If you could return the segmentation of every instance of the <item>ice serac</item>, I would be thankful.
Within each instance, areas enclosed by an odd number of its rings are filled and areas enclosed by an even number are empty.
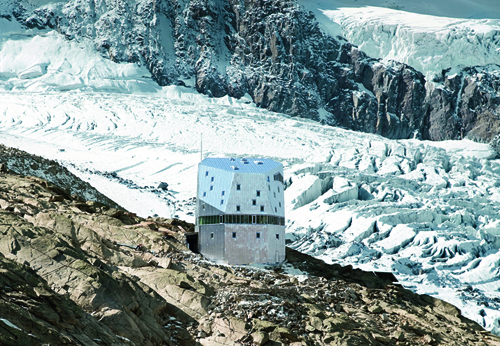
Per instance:
[[[83,0],[71,0],[64,3],[39,4],[32,1],[15,7],[12,14],[2,13],[3,18],[16,19],[28,28],[55,28],[69,40],[91,39],[100,53],[114,62],[128,62],[147,67],[155,81],[162,85],[180,84],[195,87],[200,92],[217,97],[228,95],[237,98],[249,94],[258,106],[274,111],[314,119],[328,124],[398,139],[414,137],[435,140],[469,138],[484,142],[489,141],[498,134],[500,107],[499,67],[495,65],[466,68],[457,74],[447,75],[446,69],[434,82],[427,81],[422,73],[405,64],[372,59],[356,47],[339,37],[332,37],[320,28],[313,13],[305,10],[294,1],[198,0],[159,1],[147,0],[105,1]],[[44,70],[38,70],[25,75],[34,78]]]

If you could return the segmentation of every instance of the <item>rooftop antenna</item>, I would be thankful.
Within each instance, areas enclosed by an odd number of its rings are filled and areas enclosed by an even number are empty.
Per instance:
[[[203,139],[203,135],[201,132],[201,138],[200,145],[201,143],[200,158],[200,163],[203,159],[203,141],[202,143]]]

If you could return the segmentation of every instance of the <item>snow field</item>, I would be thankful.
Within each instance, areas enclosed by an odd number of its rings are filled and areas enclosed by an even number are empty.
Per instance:
[[[387,63],[393,60],[407,64],[422,72],[430,82],[434,76],[441,77],[442,70],[450,69],[449,74],[455,74],[461,67],[497,64],[500,60],[500,8],[497,2],[487,0],[479,2],[460,1],[460,5],[455,1],[440,1],[438,5],[433,1],[425,1],[409,3],[405,1],[393,1],[369,0],[353,2],[341,0],[316,0],[300,2],[307,9],[313,11],[318,18],[324,30],[335,36],[341,35],[371,57],[383,59]]]

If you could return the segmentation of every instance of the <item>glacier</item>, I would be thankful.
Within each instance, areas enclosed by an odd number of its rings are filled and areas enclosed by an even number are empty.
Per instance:
[[[439,79],[444,71],[452,75],[464,67],[497,64],[500,60],[500,11],[497,3],[491,0],[473,1],[444,1],[436,2],[427,0],[415,2],[400,1],[365,0],[356,2],[341,0],[314,0],[312,1],[300,1],[301,5],[315,13],[325,31],[335,36],[341,36],[357,46],[371,57],[380,58],[387,62],[394,60],[411,66],[426,75],[427,80]]]
[[[436,142],[413,140],[390,140],[377,135],[359,133],[260,109],[246,95],[238,100],[230,97],[213,98],[199,94],[194,88],[177,86],[159,87],[145,67],[132,63],[117,63],[101,57],[90,40],[67,41],[53,30],[26,29],[0,17],[0,142],[57,161],[125,208],[142,216],[178,217],[193,222],[194,216],[197,165],[201,156],[201,141],[203,137],[203,156],[246,156],[271,158],[283,162],[285,169],[288,246],[330,262],[370,270],[393,272],[402,285],[418,293],[424,293],[446,300],[461,309],[464,315],[500,335],[500,254],[500,160],[497,153],[488,145],[467,140]],[[157,187],[162,181],[169,184],[168,192]]]

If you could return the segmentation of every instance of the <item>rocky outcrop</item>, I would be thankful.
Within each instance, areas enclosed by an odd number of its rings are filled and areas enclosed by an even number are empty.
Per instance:
[[[120,206],[98,191],[89,184],[77,178],[64,167],[60,165],[55,160],[49,160],[37,155],[28,154],[27,152],[0,144],[0,169],[23,175],[43,178],[44,180],[39,182],[49,190],[55,193],[60,198],[74,198],[81,198],[87,200],[92,200],[121,210]]]
[[[142,219],[133,214],[92,201],[84,201],[60,194],[43,179],[0,172],[0,342],[7,345],[69,344],[82,345],[409,345],[421,344],[444,345],[500,345],[500,338],[484,330],[476,323],[462,316],[458,309],[440,300],[415,294],[394,283],[394,277],[389,273],[368,273],[348,266],[332,265],[287,248],[287,260],[282,266],[263,269],[217,265],[187,250],[184,233],[191,226],[183,222],[158,218]],[[302,273],[296,277],[288,272]]]
[[[399,139],[414,137],[435,140],[469,138],[481,141],[490,141],[498,132],[500,106],[498,66],[466,68],[458,75],[447,76],[445,70],[435,82],[426,81],[422,74],[409,66],[395,62],[388,64],[372,59],[340,37],[330,37],[321,30],[312,13],[302,9],[292,0],[251,1],[245,0],[178,0],[118,1],[71,0],[66,2],[41,6],[28,3],[18,6],[12,15],[4,14],[4,18],[15,18],[29,28],[55,28],[69,39],[87,38],[92,40],[102,55],[116,62],[132,62],[147,66],[153,77],[161,85],[176,84],[194,86],[200,92],[217,97],[228,95],[238,98],[248,93],[257,105],[270,110],[313,119],[332,125]]]

